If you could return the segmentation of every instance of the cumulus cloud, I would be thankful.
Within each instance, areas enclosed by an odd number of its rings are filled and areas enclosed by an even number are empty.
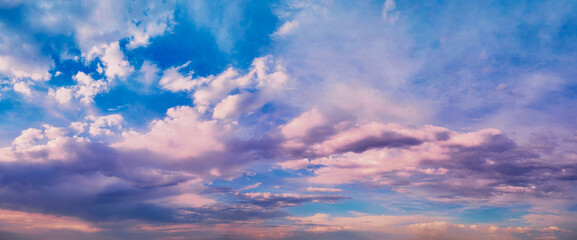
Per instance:
[[[0,43],[1,112],[0,131],[7,145],[0,148],[0,220],[8,223],[4,231],[24,232],[30,228],[92,233],[99,231],[135,238],[190,237],[221,239],[233,234],[238,238],[329,239],[459,239],[574,238],[574,201],[577,176],[574,128],[573,95],[569,62],[573,36],[563,35],[574,26],[572,5],[562,1],[512,5],[518,12],[476,2],[417,5],[391,0],[362,3],[286,1],[276,4],[254,4],[248,0],[227,4],[209,1],[180,2],[159,0],[62,2],[25,0],[0,5]],[[214,42],[215,52],[203,46],[184,59],[165,58],[154,42],[180,44],[183,40],[181,33],[161,38],[181,23],[186,37]],[[522,213],[490,224],[460,224],[473,221],[463,213],[480,205],[520,208]],[[36,94],[47,91],[48,104],[36,103]],[[353,211],[366,208],[391,215],[365,214]],[[203,62],[204,51],[224,61]],[[259,18],[273,11],[278,19]],[[314,205],[324,213],[306,212]],[[262,22],[279,28],[263,30]],[[36,108],[55,113],[48,117]],[[53,111],[54,102],[64,105]],[[503,21],[491,22],[497,14]],[[519,13],[532,13],[529,19]],[[28,120],[18,124],[21,115]],[[405,205],[396,207],[398,198]]]
[[[109,136],[119,132],[122,130],[122,124],[124,121],[123,117],[119,114],[111,114],[113,115],[101,116],[94,116],[90,115],[85,117],[85,121],[73,122],[70,124],[70,128],[74,129],[76,132],[76,134],[81,134],[85,132],[94,137],[103,135],[107,135]]]
[[[146,150],[161,154],[166,157],[173,159],[178,159],[196,157],[200,156],[205,153],[213,151],[220,151],[224,149],[224,145],[219,138],[223,136],[227,131],[227,127],[219,125],[215,120],[203,120],[201,116],[195,109],[184,106],[168,109],[166,118],[154,121],[150,124],[150,131],[143,133],[139,133],[135,131],[128,131],[123,133],[123,141],[114,145],[116,147],[121,148]]]
[[[190,90],[195,87],[198,83],[192,80],[192,72],[185,76],[180,73],[179,70],[187,66],[191,62],[188,62],[178,67],[174,67],[164,70],[164,71],[159,83],[162,88],[171,91],[175,92],[179,91]]]
[[[72,78],[78,83],[70,87],[62,87],[55,90],[54,89],[50,89],[47,96],[53,97],[58,103],[63,104],[69,104],[73,97],[79,99],[82,104],[88,105],[94,102],[94,97],[98,94],[103,92],[108,91],[109,87],[108,82],[104,80],[95,80],[89,75],[83,72],[79,72]]]
[[[339,184],[360,182],[392,187],[402,187],[415,190],[437,192],[441,198],[465,199],[469,197],[483,198],[487,199],[505,194],[519,194],[536,197],[566,198],[563,192],[570,191],[563,179],[554,176],[573,174],[564,162],[544,164],[534,149],[520,146],[496,129],[484,129],[474,132],[462,133],[454,132],[444,128],[429,126],[418,129],[402,127],[398,125],[370,123],[344,130],[316,144],[310,145],[304,153],[310,158],[279,163],[285,169],[307,169],[315,174],[308,178],[309,182],[320,184]],[[534,179],[541,179],[536,186]]]
[[[68,161],[73,154],[66,151],[68,143],[72,140],[67,135],[65,128],[60,128],[45,124],[41,129],[32,128],[26,129],[21,132],[21,135],[15,138],[9,147],[0,148],[0,152],[2,152],[0,162],[17,162],[15,161],[32,162],[59,161]]]
[[[105,67],[105,75],[110,81],[117,78],[120,79],[124,78],[130,74],[135,70],[126,59],[125,61],[124,53],[120,50],[119,42],[111,42],[113,43],[95,46],[88,52],[87,57],[88,62],[99,56]]]
[[[29,86],[26,83],[22,82],[18,82],[14,84],[14,91],[18,92],[24,95],[29,96],[31,95],[31,90]]]
[[[193,81],[199,82],[199,86],[192,95],[197,109],[201,112],[206,112],[210,109],[213,109],[213,117],[221,119],[227,117],[231,117],[235,118],[244,113],[248,113],[263,105],[277,96],[282,91],[289,87],[289,77],[284,66],[277,62],[270,56],[255,58],[247,74],[242,75],[235,69],[230,68],[216,76],[211,76],[204,78],[198,78]],[[239,94],[229,95],[234,90],[240,91]]]

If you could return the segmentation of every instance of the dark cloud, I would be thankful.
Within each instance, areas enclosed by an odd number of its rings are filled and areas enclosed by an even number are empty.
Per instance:
[[[242,203],[246,203],[267,208],[274,208],[281,207],[294,206],[301,205],[308,202],[319,202],[334,203],[338,202],[342,200],[351,199],[351,197],[340,195],[311,195],[289,194],[281,194],[259,193],[237,193],[235,196],[240,199]]]
[[[381,148],[385,147],[392,148],[404,147],[418,145],[422,144],[424,142],[422,140],[412,137],[404,136],[400,134],[393,132],[384,132],[377,136],[372,136],[364,138],[352,143],[345,146],[340,147],[336,149],[336,153],[353,152],[358,153],[363,152],[370,149],[377,148]]]
[[[450,147],[450,161],[432,161],[426,160],[421,162],[422,167],[444,168],[448,170],[446,176],[438,176],[432,181],[425,182],[422,186],[428,186],[436,191],[447,192],[451,196],[462,196],[487,198],[491,196],[506,193],[527,194],[539,197],[546,197],[565,198],[566,196],[563,192],[567,190],[567,183],[563,182],[577,180],[574,167],[548,160],[539,154],[544,148],[519,146],[505,135],[500,134],[492,137],[479,146],[470,147],[456,146]],[[485,182],[479,186],[478,182]],[[546,148],[547,152],[552,149]],[[468,182],[472,184],[462,184]]]
[[[285,212],[273,209],[269,209],[241,204],[230,205],[222,204],[216,204],[214,205],[190,208],[185,208],[179,209],[179,213],[178,218],[183,222],[195,222],[211,224],[212,223],[228,223],[236,221],[242,221],[260,219],[267,219],[288,216]]]

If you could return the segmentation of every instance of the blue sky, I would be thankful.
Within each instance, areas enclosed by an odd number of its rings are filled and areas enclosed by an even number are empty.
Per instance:
[[[570,1],[307,1],[293,0],[271,1],[57,1],[0,0],[0,239],[10,239],[394,239],[576,239],[577,122],[577,3]]]

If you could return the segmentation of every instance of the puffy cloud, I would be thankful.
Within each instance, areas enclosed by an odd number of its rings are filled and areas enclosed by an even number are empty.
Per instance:
[[[190,62],[188,62],[183,65],[177,67],[173,67],[165,70],[164,71],[159,83],[162,88],[168,90],[175,92],[180,91],[190,90],[194,88],[198,83],[192,80],[192,73],[187,74],[187,76],[183,76],[179,71],[181,69],[187,66]]]
[[[69,87],[61,87],[56,90],[50,89],[48,93],[48,96],[52,97],[61,104],[68,104],[73,96],[81,100],[79,101],[86,105],[90,104],[94,102],[94,98],[98,93],[104,92],[108,90],[108,82],[104,80],[95,80],[89,75],[83,72],[79,72],[72,77],[77,83],[76,85]]]
[[[196,157],[212,151],[222,151],[225,145],[218,139],[228,132],[226,126],[220,126],[215,120],[202,120],[201,116],[195,109],[184,106],[168,109],[166,118],[154,121],[150,124],[150,130],[146,133],[142,134],[135,131],[128,131],[123,133],[123,138],[122,142],[113,145],[118,148],[135,149],[147,150],[164,156],[173,159],[178,159]]]
[[[283,126],[281,129],[282,134],[287,138],[302,138],[308,136],[310,131],[316,127],[320,127],[326,124],[327,120],[325,116],[318,111],[318,110],[314,108],[309,111],[304,113],[299,116],[295,118],[290,122]]]
[[[31,90],[29,86],[26,83],[22,82],[18,82],[14,84],[14,91],[18,92],[27,96],[30,96],[31,94]]]
[[[34,162],[57,161],[68,161],[74,154],[67,151],[67,146],[72,139],[66,136],[67,132],[65,128],[59,128],[44,124],[42,129],[30,128],[22,131],[21,135],[15,138],[10,147],[1,148],[0,151],[3,153],[0,162]]]
[[[85,117],[85,121],[81,122],[72,122],[69,126],[73,129],[79,134],[86,132],[90,135],[94,137],[104,135],[110,136],[122,130],[122,124],[124,121],[123,117],[119,114],[113,114],[105,116],[94,116],[90,115]]]
[[[283,65],[275,62],[271,56],[267,56],[254,59],[249,71],[245,75],[241,75],[237,70],[230,68],[216,76],[211,76],[204,78],[198,78],[192,81],[198,82],[198,86],[192,95],[197,109],[202,112],[206,112],[213,108],[213,117],[220,119],[230,117],[235,118],[242,114],[252,111],[278,96],[281,92],[287,88],[289,84],[289,78]],[[237,90],[241,92],[230,96],[231,92]]]
[[[312,173],[308,178],[309,182],[320,184],[339,184],[361,182],[394,188],[402,186],[401,192],[408,193],[407,189],[412,189],[420,193],[437,192],[441,198],[431,197],[440,201],[452,199],[463,200],[469,197],[488,199],[506,194],[523,195],[537,197],[566,198],[570,190],[565,181],[571,181],[573,172],[564,161],[546,164],[533,148],[529,148],[518,145],[499,130],[486,129],[465,133],[454,132],[444,128],[429,126],[421,128],[408,128],[393,124],[370,123],[342,130],[315,144],[309,144],[303,153],[308,159],[295,160],[279,163],[283,169],[306,169]],[[539,184],[534,180],[539,179]]]
[[[113,43],[95,46],[88,52],[87,57],[87,61],[92,61],[96,57],[100,57],[105,66],[105,73],[106,77],[110,80],[117,78],[121,79],[126,77],[135,70],[125,58],[123,53],[120,48],[119,42],[111,42]]]
[[[73,96],[73,90],[70,88],[60,87],[62,88],[59,88],[55,91],[52,89],[49,90],[48,95],[49,96],[53,97],[57,102],[61,104],[65,104],[69,103]]]

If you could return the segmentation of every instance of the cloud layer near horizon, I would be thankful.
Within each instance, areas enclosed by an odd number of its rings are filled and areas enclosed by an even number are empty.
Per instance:
[[[576,239],[577,153],[575,54],[577,50],[577,5],[571,1],[471,2],[365,1],[361,2],[333,1],[188,1],[4,1],[0,0],[0,221],[0,239],[182,239],[526,239]]]

